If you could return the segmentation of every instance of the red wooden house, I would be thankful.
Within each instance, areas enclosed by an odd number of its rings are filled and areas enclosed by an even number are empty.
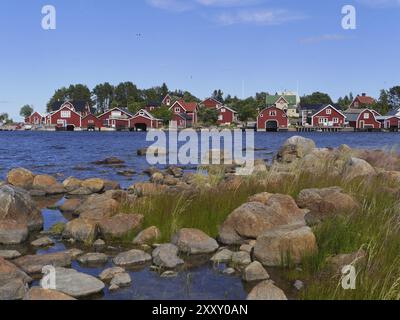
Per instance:
[[[223,103],[213,98],[208,98],[201,103],[204,107],[209,108],[217,109],[224,105],[223,104]]]
[[[53,112],[46,116],[46,124],[54,126],[59,130],[64,130],[73,131],[78,128],[82,128],[82,116],[72,108],[70,103],[64,103],[59,110]]]
[[[320,107],[322,108],[317,109],[311,117],[311,125],[314,127],[342,127],[344,126],[346,117],[342,112],[331,105],[328,105],[324,106]]]
[[[367,96],[364,92],[362,95],[358,95],[352,102],[349,107],[350,109],[355,108],[364,108],[367,106],[369,106],[375,103],[375,99],[369,96]]]
[[[376,116],[376,120],[380,122],[381,124],[381,128],[393,130],[398,131],[400,128],[400,118],[399,116],[389,115],[387,116]]]
[[[289,125],[289,120],[286,113],[282,109],[272,106],[274,107],[268,107],[262,110],[259,114],[257,118],[257,131],[274,131],[287,130]]]
[[[25,118],[25,124],[34,125],[38,125],[42,124],[44,120],[43,116],[38,113],[39,112],[34,112],[34,113],[29,116],[30,117]]]
[[[234,110],[226,106],[219,106],[217,110],[219,114],[218,117],[218,125],[230,125],[236,122],[237,120],[237,112]]]
[[[382,123],[375,118],[381,115],[374,110],[366,109],[348,109],[345,113],[349,126],[354,128],[357,129],[380,129],[382,124],[380,124]]]
[[[155,118],[154,116],[144,109],[140,109],[132,118],[129,119],[129,127],[131,130],[140,131],[146,131],[150,129],[157,129],[162,127],[162,120]]]
[[[82,119],[82,129],[87,130],[100,130],[102,126],[102,122],[96,116],[92,114],[90,114],[83,118]]]
[[[162,103],[162,105],[168,106],[168,107],[172,105],[173,103],[173,98],[168,94],[163,98]]]
[[[186,102],[182,100],[178,100],[170,107],[170,111],[171,109],[173,113],[173,121],[177,121],[182,123],[183,124],[184,122],[184,126],[180,126],[177,122],[178,127],[182,128],[183,127],[190,127],[196,124],[197,123],[198,105],[196,102]]]
[[[109,128],[117,130],[128,130],[129,128],[129,119],[133,117],[133,115],[126,110],[121,108],[113,108],[102,114],[98,116],[98,118],[104,128]]]

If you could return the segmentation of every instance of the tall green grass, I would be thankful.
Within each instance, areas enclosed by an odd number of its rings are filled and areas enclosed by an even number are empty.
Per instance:
[[[210,181],[214,182],[192,194],[160,194],[136,200],[123,208],[123,212],[144,214],[144,227],[158,226],[163,237],[159,241],[168,242],[177,230],[184,227],[201,229],[212,237],[218,236],[218,228],[232,211],[247,201],[248,197],[261,192],[281,193],[297,197],[300,191],[307,188],[321,188],[335,186],[341,187],[348,193],[354,196],[361,204],[359,209],[351,215],[332,218],[313,228],[318,244],[318,253],[304,257],[300,269],[290,264],[283,267],[282,272],[287,281],[303,280],[306,285],[299,298],[308,299],[400,299],[400,207],[396,194],[384,191],[398,187],[388,182],[375,179],[346,182],[339,176],[331,176],[328,169],[324,174],[301,173],[295,174],[293,178],[269,184],[268,174],[261,174],[245,179],[233,190],[220,183],[220,176],[209,179],[199,178],[200,182]],[[352,253],[362,248],[366,253],[366,259],[357,266],[357,290],[344,290],[341,286],[341,278],[339,274],[333,273],[327,268],[327,258],[339,254]]]

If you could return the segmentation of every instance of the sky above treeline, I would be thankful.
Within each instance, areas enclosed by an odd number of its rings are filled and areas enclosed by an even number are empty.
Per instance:
[[[284,90],[299,91],[300,95],[320,91],[328,93],[335,99],[351,92],[357,94],[365,92],[378,97],[380,89],[400,85],[400,0],[278,0],[62,0],[0,0],[0,113],[7,112],[16,120],[20,120],[19,111],[23,104],[32,104],[39,112],[44,112],[46,104],[56,89],[70,84],[83,83],[92,88],[98,83],[107,82],[114,84],[130,80],[140,88],[148,88],[166,82],[171,90],[177,89],[188,90],[200,98],[208,97],[214,89],[221,89],[227,94],[247,97],[261,91],[274,92]],[[356,8],[356,29],[346,30],[342,28],[342,7],[350,4]],[[42,8],[46,4],[56,8],[56,30],[42,29]]]

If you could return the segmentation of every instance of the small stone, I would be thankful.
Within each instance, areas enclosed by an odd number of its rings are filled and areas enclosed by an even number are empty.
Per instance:
[[[84,255],[83,255],[78,258],[78,261],[82,264],[92,265],[103,264],[107,263],[108,259],[108,256],[102,253],[88,253]]]
[[[121,273],[125,273],[125,269],[124,269],[120,267],[112,267],[114,268],[109,268],[104,270],[99,276],[99,278],[103,281],[107,282],[112,280],[117,274]]]
[[[253,248],[254,247],[248,244],[244,244],[240,247],[240,251],[242,251],[246,252],[251,253],[251,252]]]
[[[225,270],[224,268],[223,274],[228,275],[232,275],[236,273],[235,269],[233,268],[226,268]]]
[[[64,232],[66,224],[61,222],[59,223],[57,223],[52,226],[49,231],[51,233],[49,234],[58,235],[62,235],[63,231]]]
[[[265,280],[259,284],[255,287],[253,289],[249,294],[247,298],[247,300],[287,300],[287,298],[284,292],[279,288],[275,286],[273,282],[269,280]]]
[[[156,240],[160,238],[161,234],[160,230],[155,226],[152,226],[142,231],[137,235],[133,241],[133,244],[138,245],[149,244]]]
[[[245,266],[249,265],[252,261],[251,260],[250,254],[248,252],[240,251],[238,252],[234,252],[232,255],[232,264],[235,266]]]
[[[125,287],[130,285],[132,281],[130,276],[128,273],[124,272],[125,273],[117,273],[113,278],[111,281],[111,286],[114,285],[115,285],[121,288],[121,287]]]
[[[168,270],[170,271],[166,271],[161,274],[161,277],[164,278],[173,278],[178,276],[178,273],[174,271]]]
[[[302,281],[298,280],[296,280],[294,284],[294,288],[299,291],[303,289],[304,287],[304,283]]]
[[[0,250],[0,257],[1,257],[5,259],[9,260],[17,258],[21,256],[21,253],[15,250]]]
[[[231,250],[227,249],[223,249],[215,254],[211,259],[212,262],[217,263],[228,263],[231,261],[233,253]]]
[[[54,241],[51,238],[47,237],[43,237],[31,242],[31,244],[32,246],[37,247],[46,247],[54,245]]]
[[[114,264],[118,266],[130,266],[146,264],[152,260],[151,256],[145,252],[140,250],[134,250],[136,249],[118,254],[113,260]]]
[[[96,240],[93,244],[93,245],[96,249],[100,249],[104,248],[106,244],[104,240],[100,239]]]
[[[114,284],[109,287],[109,291],[116,291],[120,289],[121,288]]]
[[[162,268],[167,268],[172,269],[184,263],[184,261],[178,257],[178,249],[175,245],[171,244],[163,244],[154,249],[154,250],[152,254],[154,264]]]
[[[67,253],[72,257],[70,258],[75,259],[84,254],[84,252],[82,250],[74,248],[67,250]]]
[[[244,271],[242,276],[243,280],[248,282],[265,280],[269,279],[269,275],[262,265],[262,264],[257,261],[255,261],[246,267]]]

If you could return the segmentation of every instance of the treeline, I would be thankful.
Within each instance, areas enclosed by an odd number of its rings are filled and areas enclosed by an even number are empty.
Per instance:
[[[116,107],[123,108],[127,108],[129,111],[134,112],[142,108],[149,103],[161,103],[162,98],[169,93],[186,101],[200,101],[199,99],[187,91],[176,90],[171,93],[165,82],[160,86],[153,87],[149,89],[139,89],[136,85],[131,82],[122,82],[115,86],[106,82],[97,85],[91,90],[85,85],[81,84],[71,85],[68,87],[63,87],[55,91],[54,95],[52,96],[47,105],[47,111],[50,111],[53,104],[59,101],[63,102],[68,101],[84,101],[89,103],[91,107],[95,107],[97,113],[101,113],[108,109]]]
[[[194,101],[198,102],[202,101],[189,91],[179,90],[171,91],[165,83],[148,89],[141,89],[131,82],[124,82],[114,85],[107,82],[96,85],[91,91],[86,85],[80,84],[72,85],[58,89],[51,98],[47,105],[47,111],[50,111],[53,104],[59,101],[64,102],[69,100],[82,101],[88,102],[95,110],[96,113],[101,113],[108,109],[116,107],[127,108],[130,112],[134,113],[145,106],[153,103],[160,104],[162,99],[168,94],[177,99],[182,99],[188,102]],[[261,92],[257,93],[253,96],[243,99],[227,94],[226,96],[222,90],[218,89],[212,92],[210,96],[230,107],[237,111],[239,120],[244,122],[256,118],[259,109],[265,107],[267,92]],[[315,92],[309,95],[302,96],[300,100],[300,105],[336,104],[343,110],[347,109],[353,100],[355,96],[351,93],[339,98],[336,102],[326,93],[320,92]],[[372,108],[382,114],[386,114],[390,109],[400,108],[400,86],[396,86],[387,90],[381,90],[380,96],[376,101]],[[212,111],[202,110],[199,117],[206,123],[216,122],[217,113]],[[171,116],[167,108],[161,108],[158,112],[157,116],[166,120]],[[29,108],[25,106],[25,114],[29,113]]]

